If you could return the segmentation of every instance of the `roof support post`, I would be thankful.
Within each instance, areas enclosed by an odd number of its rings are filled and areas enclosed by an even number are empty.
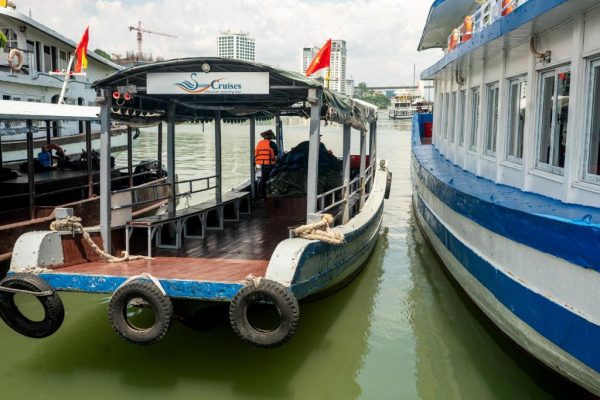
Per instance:
[[[276,125],[276,142],[278,149],[279,154],[276,156],[281,157],[283,153],[283,130],[281,117],[280,115],[276,115],[275,119]]]
[[[127,126],[127,165],[129,188],[133,187],[133,174],[132,153],[133,140],[132,135],[132,130],[131,126]]]
[[[158,174],[159,178],[162,178],[163,171],[162,168],[162,159],[163,137],[163,125],[161,120],[158,125],[157,151],[158,169]]]
[[[360,135],[360,201],[359,206],[362,211],[365,202],[366,184],[365,176],[366,164],[366,132],[361,132]]]
[[[342,222],[343,224],[347,223],[350,218],[350,209],[349,205],[350,191],[350,159],[351,137],[351,126],[348,124],[343,124],[343,165],[344,187],[345,185],[344,194],[344,202],[343,217]]]
[[[168,207],[168,212],[174,212],[176,209],[176,188],[175,153],[175,103],[169,103],[167,111],[167,174],[168,182],[170,185],[170,197]]]
[[[215,111],[215,119],[214,117],[215,125],[215,170],[216,180],[215,197],[217,204],[222,203],[222,168],[221,145],[221,111]]]
[[[2,142],[1,135],[0,136],[0,168],[1,168],[3,163],[2,154],[2,150],[1,146]]]
[[[26,135],[27,139],[27,150],[28,172],[28,183],[29,205],[29,213],[30,219],[35,219],[36,215],[35,210],[35,179],[34,170],[33,143],[32,120],[26,120],[27,131]]]
[[[46,128],[46,143],[49,144],[51,143],[51,122],[50,120],[46,120],[45,122]]]
[[[100,118],[101,127],[100,140],[100,215],[101,233],[104,251],[111,254],[111,174],[111,116],[112,98],[108,90],[104,89],[102,92],[103,101],[101,105]]]
[[[309,143],[308,174],[307,172],[307,222],[310,223],[321,218],[316,214],[317,210],[318,180],[319,156],[320,142],[320,122],[322,102],[322,89],[309,89],[308,99],[311,104]]]
[[[250,125],[250,170],[250,180],[251,198],[254,199],[256,198],[256,169],[255,150],[256,142],[255,138],[256,132],[256,121],[254,116],[252,116],[249,121]]]
[[[86,151],[86,169],[88,177],[88,198],[92,198],[94,191],[93,172],[93,168],[92,161],[93,160],[92,153],[93,151],[92,147],[91,126],[91,121],[85,121],[85,129]],[[47,123],[47,134],[49,134],[49,120]]]

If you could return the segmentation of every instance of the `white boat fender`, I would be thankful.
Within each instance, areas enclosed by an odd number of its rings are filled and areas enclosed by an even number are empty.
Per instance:
[[[4,322],[17,332],[25,336],[32,338],[44,338],[49,336],[56,332],[62,325],[64,318],[64,305],[58,293],[45,281],[37,275],[30,273],[17,273],[3,279],[0,283],[0,316]],[[23,315],[15,303],[14,294],[23,294],[35,296],[43,307],[44,313],[44,319],[37,321],[32,320]]]
[[[290,340],[296,332],[299,320],[299,306],[297,300],[290,289],[275,281],[258,278],[249,278],[243,288],[238,291],[230,303],[229,312],[230,323],[235,333],[245,342],[263,348],[272,348],[280,346]],[[248,310],[252,305],[269,303],[277,309],[279,317],[279,323],[277,327],[268,329],[260,329],[249,322],[248,317]]]
[[[174,310],[172,302],[156,278],[145,273],[128,279],[115,291],[109,302],[108,312],[112,327],[120,337],[131,343],[139,345],[148,345],[156,343],[164,337],[169,329],[173,318]],[[148,307],[154,314],[154,321],[151,326],[136,326],[134,322],[128,319],[128,307]],[[141,280],[142,276],[149,280]]]
[[[22,51],[18,49],[13,48],[9,53],[8,58],[8,63],[10,67],[13,72],[17,72],[21,70],[24,62],[24,55]]]

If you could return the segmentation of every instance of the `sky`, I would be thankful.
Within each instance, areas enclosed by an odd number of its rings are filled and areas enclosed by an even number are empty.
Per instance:
[[[256,41],[256,61],[297,71],[301,70],[302,48],[306,45],[322,46],[329,38],[347,40],[347,78],[353,77],[356,83],[365,81],[369,86],[388,85],[410,85],[413,81],[413,63],[418,73],[441,58],[441,51],[431,50],[420,53],[416,50],[432,0],[183,0],[13,0],[17,5],[17,10],[25,14],[31,11],[33,18],[77,42],[88,25],[90,29],[90,50],[100,48],[109,53],[123,54],[128,50],[137,50],[136,34],[127,28],[142,20],[142,28],[177,35],[177,39],[145,34],[143,40],[143,51],[166,59],[195,56],[217,56],[217,37],[222,30],[247,31]]]

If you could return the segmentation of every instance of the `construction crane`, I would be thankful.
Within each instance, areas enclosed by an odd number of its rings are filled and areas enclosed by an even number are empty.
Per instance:
[[[141,25],[141,21],[138,21],[138,25],[137,27],[133,26],[129,26],[129,30],[132,31],[137,31],[137,40],[139,57],[141,58],[143,54],[142,51],[142,45],[143,33],[153,34],[167,37],[176,38],[177,38],[177,36],[169,34],[152,31],[150,30],[142,29]]]

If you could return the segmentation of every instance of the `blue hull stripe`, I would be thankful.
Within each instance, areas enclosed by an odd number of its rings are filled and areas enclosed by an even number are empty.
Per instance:
[[[418,178],[433,194],[454,211],[484,227],[511,240],[563,259],[573,264],[600,272],[600,251],[597,251],[600,241],[600,209],[568,204],[536,194],[523,192],[518,189],[498,184],[465,171],[449,162],[431,145],[421,146],[419,139],[419,119],[415,117],[413,129],[413,151],[412,170],[413,178]]]
[[[219,301],[230,301],[243,286],[241,283],[229,283],[207,282],[180,280],[162,280],[161,278],[160,282],[168,296],[175,298],[186,298],[202,300]],[[93,293],[112,293],[128,278],[122,277],[72,274],[52,273],[45,273],[38,275],[57,290],[71,291]]]
[[[417,195],[416,206],[419,213],[437,237],[467,271],[492,293],[507,309],[547,339],[571,355],[597,372],[600,372],[600,327],[571,312],[541,295],[534,292],[499,271],[466,246],[450,232],[441,223],[431,212],[421,198]]]

